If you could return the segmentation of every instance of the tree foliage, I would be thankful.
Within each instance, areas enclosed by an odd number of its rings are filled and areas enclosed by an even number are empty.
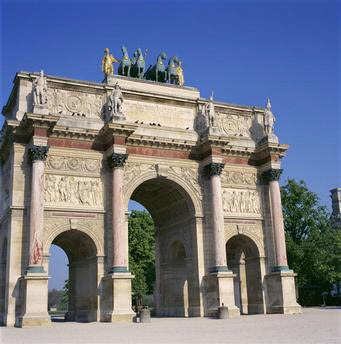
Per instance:
[[[153,220],[148,212],[133,210],[129,216],[129,266],[130,270],[135,277],[132,282],[132,291],[140,297],[153,292],[153,284],[155,280],[155,232]]]
[[[320,205],[318,196],[309,190],[303,181],[297,182],[289,178],[286,185],[281,188],[283,210],[289,266],[298,273],[297,280],[299,288],[315,288],[319,294],[323,291],[329,291],[333,284],[341,282],[341,231],[332,227],[329,213],[326,208]]]

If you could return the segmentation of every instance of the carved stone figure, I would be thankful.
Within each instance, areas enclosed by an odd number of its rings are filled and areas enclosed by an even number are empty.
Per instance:
[[[116,119],[125,119],[125,117],[122,112],[122,107],[124,100],[122,92],[120,87],[117,82],[112,91],[108,97],[106,107],[106,114],[105,118],[106,122],[113,121]]]
[[[45,202],[49,205],[63,206],[68,205],[99,206],[103,205],[101,184],[99,179],[83,177],[65,176],[60,176],[48,174],[45,177]]]
[[[118,61],[118,60],[114,58],[114,56],[110,54],[109,48],[105,48],[104,53],[104,55],[102,61],[102,70],[105,76],[106,77],[110,75],[113,75],[114,73],[113,63],[119,62]]]
[[[271,105],[269,97],[267,100],[267,103],[264,115],[264,128],[265,132],[268,136],[274,134],[274,128],[275,118],[271,110]]]
[[[223,206],[224,212],[233,213],[243,213],[256,214],[260,214],[260,204],[259,197],[257,191],[253,190],[247,190],[249,191],[241,190],[229,190],[223,189]]]
[[[44,74],[42,69],[39,76],[39,77],[36,78],[33,83],[33,101],[34,105],[43,105],[47,104],[47,91],[48,89],[46,76],[45,78]]]

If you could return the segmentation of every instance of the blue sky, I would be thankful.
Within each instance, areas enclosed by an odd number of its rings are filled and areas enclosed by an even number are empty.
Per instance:
[[[340,8],[337,1],[292,0],[288,1],[160,1],[48,1],[16,1],[1,0],[1,104],[5,104],[12,86],[13,77],[18,70],[37,71],[42,69],[48,74],[95,81],[102,81],[100,65],[104,47],[109,47],[119,58],[121,44],[127,45],[130,55],[138,47],[149,50],[147,62],[153,64],[159,52],[164,51],[170,56],[175,54],[182,58],[186,84],[200,88],[202,97],[207,97],[213,89],[216,100],[247,105],[264,106],[267,97],[271,98],[274,112],[277,118],[276,130],[281,142],[291,144],[287,156],[282,162],[284,170],[283,182],[287,177],[305,180],[309,188],[318,194],[323,204],[330,206],[329,190],[341,185],[340,131],[341,127],[340,80]]]

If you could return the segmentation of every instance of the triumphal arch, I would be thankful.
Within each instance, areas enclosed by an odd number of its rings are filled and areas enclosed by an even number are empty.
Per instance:
[[[296,303],[294,271],[288,270],[279,183],[281,171],[280,161],[289,146],[279,143],[273,129],[274,119],[270,102],[263,108],[230,104],[202,98],[197,88],[111,74],[110,70],[103,83],[83,81],[36,73],[20,72],[15,75],[13,90],[3,110],[6,120],[2,133],[1,152],[0,282],[0,316],[2,324],[22,327],[49,324],[50,320],[47,310],[49,249],[52,244],[60,246],[68,255],[70,289],[67,319],[78,321],[132,321],[133,315],[131,304],[131,282],[134,277],[129,271],[128,250],[128,201],[135,200],[146,207],[154,220],[156,231],[156,279],[154,295],[156,314],[160,316],[187,316],[191,317],[214,316],[223,303],[228,309],[229,317],[258,313],[299,313],[301,307]]]

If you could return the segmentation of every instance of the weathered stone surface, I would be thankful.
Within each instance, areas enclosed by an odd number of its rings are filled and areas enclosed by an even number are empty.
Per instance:
[[[7,119],[0,151],[2,158],[1,168],[0,249],[3,253],[0,258],[0,318],[4,324],[24,326],[49,324],[47,312],[47,277],[41,277],[42,270],[48,272],[49,251],[51,243],[60,246],[69,256],[70,301],[67,319],[77,321],[131,321],[134,315],[131,306],[131,281],[133,277],[129,272],[127,223],[128,201],[132,199],[144,205],[153,217],[156,229],[156,276],[154,296],[155,311],[158,316],[215,316],[219,306],[226,305],[229,318],[244,314],[273,312],[292,313],[300,311],[295,301],[294,274],[289,271],[272,272],[284,266],[286,259],[283,225],[277,176],[280,166],[280,159],[289,147],[271,141],[268,136],[273,132],[271,121],[265,122],[266,109],[227,104],[201,98],[198,89],[108,75],[111,82],[103,84],[46,76],[46,97],[40,105],[34,98],[34,82],[39,74],[22,72],[16,75],[16,87],[3,111]],[[108,95],[112,94],[117,82],[123,93],[108,103]],[[121,117],[108,120],[106,108],[116,106],[112,115]],[[43,296],[36,302],[37,295]]]

